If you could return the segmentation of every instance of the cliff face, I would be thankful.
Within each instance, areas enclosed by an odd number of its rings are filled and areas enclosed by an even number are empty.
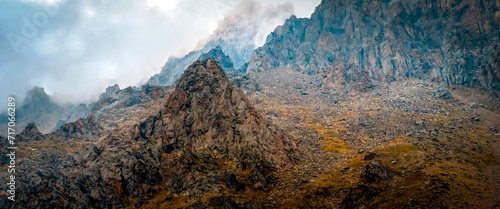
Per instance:
[[[249,63],[248,71],[257,71],[287,66],[305,73],[323,75],[323,87],[329,89],[344,88],[348,91],[352,88],[363,91],[369,89],[375,82],[388,82],[413,78],[427,79],[444,83],[448,85],[453,84],[491,89],[500,89],[500,50],[499,46],[500,2],[489,0],[451,0],[429,1],[418,0],[404,1],[397,0],[375,1],[350,0],[346,1],[332,0],[323,0],[309,19],[291,17],[283,25],[278,27],[267,37],[266,44],[255,51]]]

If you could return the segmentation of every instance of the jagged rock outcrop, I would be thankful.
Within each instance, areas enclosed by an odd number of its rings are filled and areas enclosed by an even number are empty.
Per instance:
[[[160,73],[153,76],[149,79],[148,84],[155,85],[161,85],[166,86],[174,84],[176,80],[178,80],[184,72],[194,61],[199,60],[204,60],[210,58],[215,60],[221,63],[222,68],[227,72],[231,74],[235,74],[238,72],[234,68],[233,60],[228,56],[224,52],[223,48],[219,45],[208,45],[200,50],[191,52],[182,58],[170,57]]]
[[[97,101],[91,104],[90,114],[94,114],[96,118],[100,118],[102,114],[112,109],[118,109],[133,106],[139,104],[144,103],[166,97],[168,95],[166,89],[160,86],[146,84],[140,87],[128,87],[124,89],[120,90],[118,85],[111,86],[106,89],[106,92],[102,93]]]
[[[153,76],[149,79],[148,84],[155,85],[172,85],[176,80],[180,78],[189,65],[193,62],[197,60],[205,60],[209,58],[213,59],[221,63],[222,68],[227,72],[231,74],[236,74],[238,71],[234,69],[233,60],[229,56],[225,54],[222,47],[218,45],[208,45],[200,50],[191,52],[182,58],[170,57],[160,73]]]
[[[187,67],[194,61],[198,59],[200,55],[209,51],[210,49],[205,48],[200,50],[191,52],[181,58],[178,58],[173,56],[169,57],[165,64],[162,68],[160,73],[154,75],[149,79],[147,83],[151,85],[162,85],[166,86],[171,85],[179,78]]]
[[[80,140],[97,141],[100,135],[104,133],[104,129],[95,121],[94,115],[89,115],[88,117],[79,119],[77,121],[65,124],[52,134],[62,137],[66,140],[76,140],[76,139]]]
[[[81,118],[86,118],[90,110],[87,105],[82,103],[82,104],[75,106],[69,110],[69,113],[67,118],[67,122],[73,122]],[[61,127],[59,126],[55,127],[57,128]]]
[[[394,176],[393,175],[389,167],[383,165],[378,159],[374,158],[363,169],[360,176],[361,178],[361,182],[366,183],[372,183],[390,179]]]
[[[499,48],[500,14],[498,1],[488,0],[472,1],[474,0],[407,1],[393,0],[389,1],[323,0],[309,19],[292,17],[268,36],[266,44],[255,51],[248,65],[248,71],[268,70],[279,67],[289,67],[308,74],[323,74],[323,87],[330,89],[341,89],[367,91],[372,83],[389,82],[411,78],[426,79],[441,82],[447,85],[460,85],[496,89],[500,89],[500,53]],[[358,85],[364,82],[368,86]]]
[[[345,199],[343,199],[340,205],[340,208],[364,208],[374,199],[381,193],[384,188],[379,185],[384,185],[385,181],[392,179],[394,175],[391,171],[389,167],[382,164],[380,160],[377,159],[375,153],[367,153],[365,156],[365,160],[370,160],[370,162],[366,165],[363,168],[360,175],[360,180],[357,187],[351,188]]]
[[[118,133],[115,133],[97,145],[86,154],[87,158],[79,162],[77,166],[69,172],[65,174],[70,181],[64,188],[80,196],[70,195],[75,200],[69,199],[65,201],[70,205],[86,208],[97,208],[124,207],[128,204],[122,198],[133,198],[140,201],[145,199],[146,195],[150,195],[155,193],[153,186],[160,183],[162,180],[158,161],[145,146],[145,143],[139,143],[130,139],[130,135]]]
[[[440,88],[435,89],[432,93],[433,96],[440,99],[445,99],[449,100],[454,98],[453,97],[452,95],[448,89],[443,87],[438,87]]]
[[[158,99],[166,97],[168,95],[166,89],[160,86],[149,85],[147,84],[142,86],[141,87],[141,98],[148,98],[146,99],[141,99],[142,103],[143,102],[154,100],[158,100]]]
[[[233,63],[232,59],[223,52],[221,47],[217,46],[211,50],[206,53],[202,54],[198,59],[198,61],[202,61],[208,59],[212,59],[220,63],[221,66],[227,76],[230,80],[232,80],[242,75],[241,71],[238,70],[233,67]]]
[[[46,138],[40,132],[34,122],[30,122],[21,133],[16,136],[16,140],[19,141],[36,141],[43,140]]]
[[[286,135],[265,122],[249,102],[244,93],[228,80],[220,65],[212,59],[202,61],[196,61],[184,73],[165,107],[155,116],[150,117],[138,127],[138,140],[147,140],[157,151],[169,157],[163,158],[162,164],[172,167],[172,172],[166,175],[169,187],[176,193],[199,196],[208,193],[216,193],[227,190],[232,191],[236,190],[247,184],[258,189],[273,183],[274,172],[281,167],[290,165],[294,160],[295,144],[287,139]],[[241,179],[242,173],[247,173],[247,179]]]
[[[104,94],[114,94],[120,91],[120,88],[118,84],[116,84],[112,86],[108,86],[105,91]]]

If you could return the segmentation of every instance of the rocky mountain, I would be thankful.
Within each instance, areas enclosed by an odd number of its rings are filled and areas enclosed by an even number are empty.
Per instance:
[[[167,157],[165,165],[174,167],[167,184],[177,193],[200,196],[220,192],[224,190],[238,190],[248,182],[251,188],[261,188],[272,184],[275,171],[280,167],[289,165],[293,160],[295,145],[282,133],[269,126],[249,102],[244,93],[228,80],[220,65],[212,59],[202,61],[196,61],[184,73],[166,105],[157,115],[149,117],[145,122],[140,125],[140,137],[148,141]],[[242,172],[246,172],[247,179],[241,179]],[[204,173],[203,177],[199,175],[200,171]]]
[[[95,123],[92,115],[76,122],[67,124],[52,134],[44,135],[42,140],[50,140],[51,151],[36,149],[45,144],[34,140],[28,141],[22,145],[32,147],[33,153],[29,155],[23,155],[23,175],[20,179],[19,197],[15,203],[2,199],[2,205],[6,208],[35,208],[40,207],[63,208],[102,208],[156,204],[158,200],[153,198],[159,193],[167,195],[160,203],[170,202],[180,196],[202,204],[208,199],[211,204],[225,204],[232,201],[235,206],[243,207],[249,203],[258,206],[252,199],[227,195],[229,193],[258,191],[271,188],[278,177],[276,173],[285,168],[290,168],[297,160],[297,147],[284,132],[280,131],[263,119],[246,97],[244,93],[228,80],[221,67],[216,61],[210,59],[203,61],[197,61],[187,69],[162,109],[133,128],[113,132],[106,136],[101,137],[99,125]],[[34,124],[30,124],[22,134],[28,136],[37,135]],[[88,136],[97,137],[96,144],[89,143]],[[220,203],[220,195],[224,196],[228,201]]]
[[[166,63],[162,68],[160,73],[154,75],[148,80],[147,84],[154,85],[166,85],[166,86],[174,84],[175,80],[179,78],[182,74],[185,69],[189,66],[189,64],[198,59],[199,56],[210,49],[205,50],[193,51],[181,58],[178,58],[173,56],[169,57]]]
[[[500,98],[498,92],[498,35],[499,2],[489,1],[450,0],[436,1],[353,1],[323,0],[310,18],[291,18],[269,35],[264,46],[255,50],[242,77],[233,56],[218,45],[190,53],[192,57],[170,62],[171,66],[194,59],[187,68],[172,73],[177,76],[176,85],[164,86],[150,84],[122,89],[118,85],[110,86],[94,104],[72,107],[88,114],[72,123],[64,123],[50,134],[40,133],[38,123],[29,123],[17,136],[17,198],[15,203],[7,200],[8,193],[0,190],[0,208],[500,208]],[[9,158],[0,161],[1,169],[7,169]],[[0,136],[0,146],[7,146],[7,138]],[[0,179],[8,179],[8,173],[0,171]],[[40,95],[43,105],[52,101]],[[172,76],[159,77],[173,83]],[[39,107],[24,107],[36,112]]]
[[[116,116],[116,111],[125,109],[137,105],[150,106],[150,103],[159,102],[167,97],[170,92],[168,88],[151,85],[144,85],[140,87],[128,87],[123,90],[116,84],[107,88],[100,96],[98,100],[88,105],[84,104],[74,105],[76,104],[60,104],[53,100],[50,96],[45,93],[44,89],[40,87],[36,87],[27,93],[26,99],[18,103],[16,111],[17,127],[24,127],[32,123],[37,123],[37,128],[41,133],[45,134],[57,131],[62,127],[70,123],[76,122],[81,119],[85,119],[89,115],[97,121],[101,120],[101,124],[111,125],[115,122],[113,115]],[[7,124],[7,116],[2,117],[0,124]],[[122,120],[125,115],[132,116],[134,112],[129,112],[130,114],[121,115]],[[135,112],[140,112],[137,108]],[[0,134],[4,135],[2,130]],[[6,116],[6,113],[1,114]]]
[[[45,91],[43,87],[35,87],[27,92],[26,97],[23,101],[18,101],[16,109],[16,127],[24,127],[33,122],[37,124],[37,128],[40,132],[45,134],[57,129],[66,122],[73,122],[81,118],[86,117],[89,111],[85,104],[76,105],[70,104],[61,104],[53,100]],[[6,112],[0,114],[0,124],[5,125],[8,123],[6,113]],[[0,130],[0,135],[5,135],[4,130]]]
[[[95,102],[90,104],[90,108],[89,115],[93,115],[97,123],[102,125],[106,132],[110,132],[116,129],[121,130],[129,129],[136,124],[145,120],[148,116],[157,112],[161,107],[164,102],[168,99],[168,95],[172,93],[173,89],[172,87],[165,87],[146,84],[140,87],[130,87],[120,90],[118,85],[108,87],[105,92],[100,95],[99,99]]]
[[[70,108],[68,113],[66,117],[67,119],[61,122],[65,123],[72,122],[76,121],[81,118],[86,118],[88,115],[90,111],[88,105],[81,103],[83,104],[75,105],[71,105],[72,107]],[[56,128],[59,128],[61,126],[56,126]]]
[[[55,128],[56,124],[59,119],[63,117],[64,113],[64,108],[60,105],[51,100],[51,98],[46,94],[44,89],[40,87],[35,87],[27,93],[25,100],[20,103],[18,103],[18,107],[16,109],[16,118],[18,127],[23,127],[27,125],[31,122],[36,122],[40,131],[46,133]],[[2,121],[2,124],[7,123],[7,121]],[[2,117],[2,120],[8,118],[6,117]]]
[[[290,3],[275,6],[273,5],[266,5],[254,0],[243,0],[235,8],[220,21],[217,28],[209,38],[199,43],[201,49],[190,52],[182,58],[170,57],[159,74],[152,76],[147,83],[154,85],[172,85],[194,61],[201,59],[203,60],[210,57],[199,57],[218,47],[231,59],[235,69],[240,69],[247,63],[255,48],[261,45],[265,37],[276,25],[280,24],[293,13],[293,7]],[[216,56],[211,58],[223,63],[226,61],[218,60]]]
[[[20,141],[29,141],[33,140],[37,141],[44,140],[45,138],[41,132],[38,129],[35,123],[33,122],[32,122],[28,124],[21,133],[17,135],[17,140]]]
[[[198,59],[198,61],[202,61],[208,59],[213,59],[220,63],[221,66],[227,76],[230,80],[234,80],[240,77],[241,77],[242,73],[240,70],[235,69],[233,64],[232,59],[223,52],[221,47],[217,46],[211,50],[206,53],[202,54]]]
[[[213,46],[214,48],[205,47],[204,49],[197,51],[191,52],[183,58],[170,57],[160,73],[155,75],[151,77],[147,83],[150,85],[161,85],[166,86],[174,84],[175,81],[180,78],[184,71],[191,63],[197,60],[202,60],[210,58],[216,60],[222,64],[224,70],[231,74],[234,74],[238,72],[234,67],[233,60],[223,52],[221,46],[217,45],[218,46]]]
[[[100,136],[105,133],[103,128],[96,121],[94,116],[92,114],[85,118],[81,118],[74,122],[68,123],[65,124],[58,129],[52,133],[57,136],[66,140],[94,141],[98,141]]]
[[[248,66],[248,71],[271,70],[280,67],[289,67],[307,74],[321,74],[323,88],[342,91],[366,91],[379,82],[389,82],[415,78],[441,82],[447,85],[453,84],[499,90],[500,86],[500,53],[499,49],[500,13],[498,1],[489,0],[471,1],[473,0],[407,1],[393,0],[389,1],[323,0],[309,19],[292,17],[268,36],[265,44],[254,52]]]
[[[73,107],[68,107],[57,103],[52,100],[49,95],[46,94],[44,88],[39,87],[35,87],[26,93],[26,98],[22,101],[17,101],[16,113],[17,127],[23,127],[27,126],[30,122],[36,122],[38,125],[38,129],[43,133],[47,133],[57,127],[59,120],[66,120],[74,114],[80,114],[75,111],[70,111]],[[7,119],[6,112],[1,114],[0,124],[5,125],[8,123]],[[0,130],[0,134],[5,135],[4,130]]]

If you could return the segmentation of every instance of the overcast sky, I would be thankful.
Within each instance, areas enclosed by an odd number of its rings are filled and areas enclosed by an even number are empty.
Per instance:
[[[1,87],[0,98],[5,98],[9,95],[14,95],[21,99],[27,90],[35,86],[41,86],[56,99],[63,101],[86,102],[97,97],[107,86],[117,83],[122,87],[134,86],[160,71],[169,56],[183,56],[197,46],[198,42],[207,38],[216,28],[218,22],[238,4],[240,0],[124,0],[117,1],[86,0],[0,0],[0,79]],[[262,0],[262,4],[276,6],[290,1],[294,7],[294,13],[299,17],[309,17],[321,0]]]

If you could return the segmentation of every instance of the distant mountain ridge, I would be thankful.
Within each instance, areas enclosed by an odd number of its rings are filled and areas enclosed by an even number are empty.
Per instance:
[[[193,62],[200,59],[200,56],[220,47],[221,51],[230,58],[234,69],[238,70],[246,67],[245,65],[249,60],[254,50],[261,42],[264,38],[275,26],[284,22],[284,20],[294,13],[293,5],[287,3],[275,6],[271,5],[266,5],[254,0],[244,0],[239,3],[224,19],[220,21],[217,28],[210,37],[206,40],[200,43],[201,49],[193,51],[181,58],[173,57],[168,58],[160,73],[152,76],[147,83],[153,85],[172,85]],[[224,60],[217,60],[218,57],[209,57],[220,62],[224,64]]]
[[[46,93],[44,88],[40,87],[35,87],[28,91],[26,97],[23,101],[17,101],[16,105],[16,121],[17,119],[16,127],[24,127],[32,122],[36,122],[38,129],[41,133],[48,133],[56,129],[61,125],[68,122],[73,122],[80,118],[87,117],[88,109],[85,104],[74,105],[70,104],[66,105],[57,103]],[[0,114],[0,124],[8,124],[6,112]],[[0,135],[5,135],[2,128],[0,131]]]

